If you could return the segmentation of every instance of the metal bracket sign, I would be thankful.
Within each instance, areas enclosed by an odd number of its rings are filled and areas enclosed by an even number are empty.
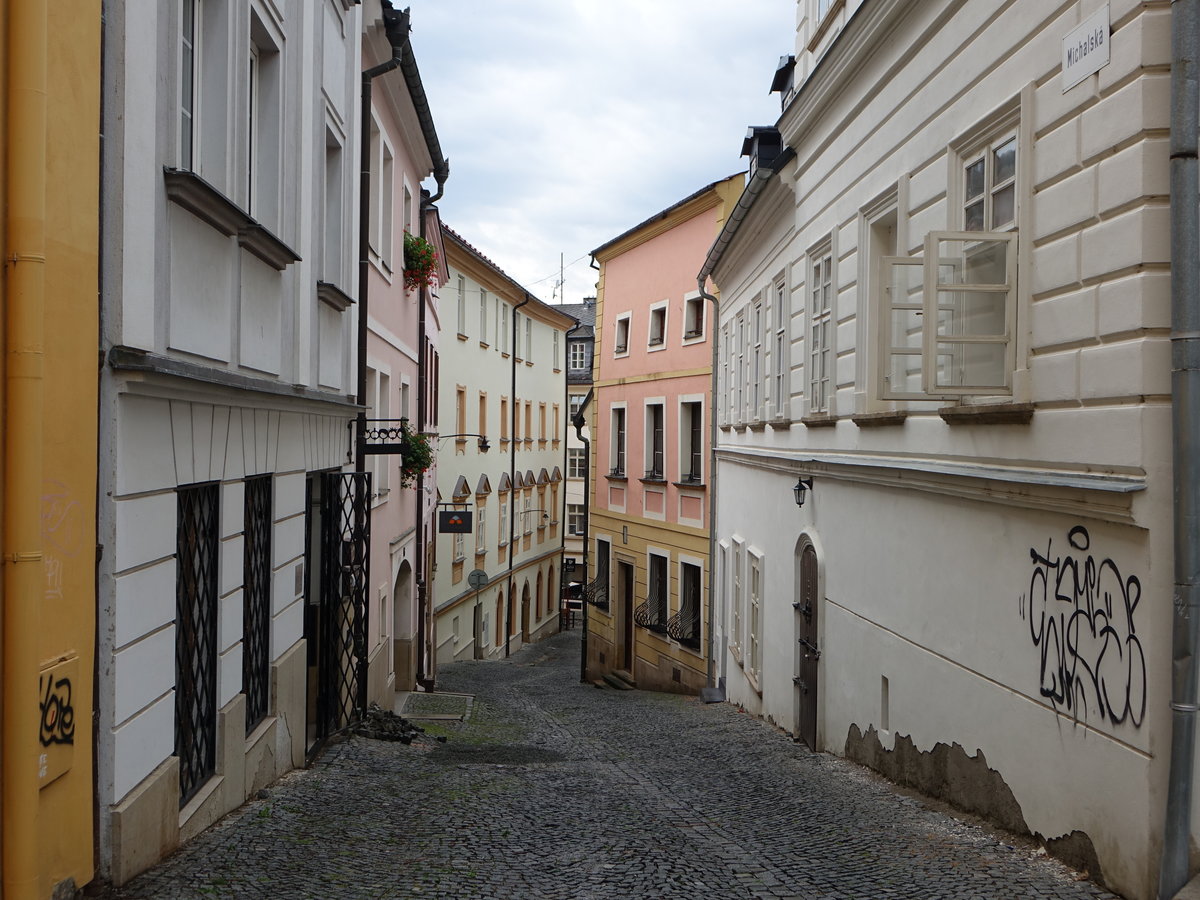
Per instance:
[[[448,510],[439,510],[438,515],[438,527],[439,533],[460,534],[468,534],[473,532],[473,513],[468,511]]]

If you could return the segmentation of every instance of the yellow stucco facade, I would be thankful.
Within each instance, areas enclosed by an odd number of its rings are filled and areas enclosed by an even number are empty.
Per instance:
[[[2,283],[4,380],[0,410],[5,420],[0,501],[3,507],[2,660],[0,746],[4,766],[0,792],[3,900],[67,896],[90,881],[94,873],[92,725],[95,617],[99,186],[100,0],[55,4],[40,0],[21,0],[0,10],[0,42],[6,50],[0,90],[3,165],[0,176],[5,275]]]

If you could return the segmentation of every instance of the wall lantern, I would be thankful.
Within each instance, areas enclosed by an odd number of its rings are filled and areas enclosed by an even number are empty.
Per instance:
[[[793,489],[794,496],[797,507],[803,507],[805,500],[807,491],[812,489],[813,483],[811,475],[809,478],[798,477],[798,480]]]

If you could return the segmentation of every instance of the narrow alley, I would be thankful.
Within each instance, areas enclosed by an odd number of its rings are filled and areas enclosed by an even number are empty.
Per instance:
[[[947,817],[845,760],[813,752],[729,704],[705,705],[694,697],[603,689],[578,683],[579,633],[576,629],[523,649],[504,662],[461,662],[439,671],[439,691],[417,709],[424,732],[409,745],[357,737],[331,747],[312,769],[292,773],[160,864],[112,895],[111,900],[230,897],[315,898],[790,898],[1099,898],[1112,896],[1023,842]]]

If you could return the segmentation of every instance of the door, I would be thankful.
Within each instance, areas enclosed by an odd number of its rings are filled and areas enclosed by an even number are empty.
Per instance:
[[[798,707],[797,722],[798,735],[810,749],[817,750],[818,665],[820,654],[817,641],[818,631],[818,558],[813,544],[805,543],[800,555],[798,584],[799,600],[794,603],[797,635],[796,654],[797,660],[795,681]]]
[[[473,609],[473,659],[481,661],[484,657],[484,652],[483,648],[484,640],[483,628],[482,607],[478,601]]]
[[[633,675],[634,660],[634,567],[631,563],[618,561],[617,595],[618,613],[617,617],[619,650],[618,657],[622,669]]]

